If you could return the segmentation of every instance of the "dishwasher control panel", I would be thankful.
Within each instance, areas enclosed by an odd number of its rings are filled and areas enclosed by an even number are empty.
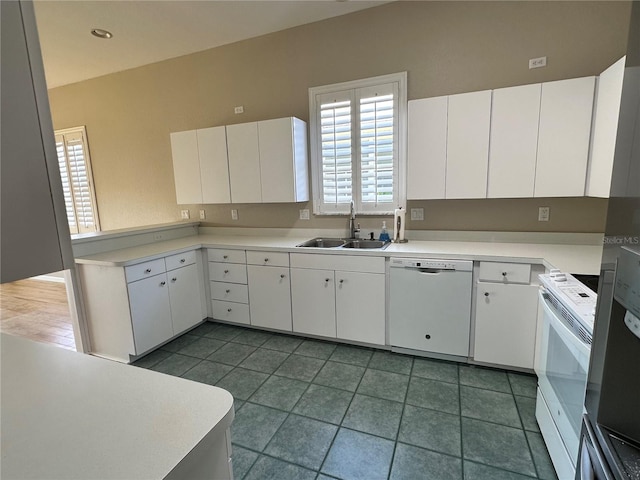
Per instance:
[[[390,267],[443,270],[472,271],[473,262],[464,260],[449,260],[433,259],[411,258],[390,258]]]

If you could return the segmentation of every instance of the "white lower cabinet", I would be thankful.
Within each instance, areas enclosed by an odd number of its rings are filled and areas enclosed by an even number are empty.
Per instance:
[[[380,274],[335,271],[336,283],[336,316],[337,338],[381,345],[385,345],[385,274]]]
[[[251,325],[288,331],[292,331],[291,297],[289,267],[276,267],[253,265],[247,265]]]
[[[478,282],[476,300],[474,359],[479,362],[532,369],[533,365],[535,346],[537,311],[537,286],[500,283]]]
[[[250,323],[249,299],[247,283],[247,275],[246,254],[245,250],[207,249],[212,309],[212,315],[214,319],[249,325]]]
[[[163,273],[128,284],[129,302],[135,347],[135,354],[141,354],[171,338],[174,334],[172,320],[169,292],[169,287],[167,283],[167,275]]]
[[[293,323],[293,332],[317,335],[336,338],[335,286],[335,276],[333,271],[311,269],[291,268],[291,292]]]
[[[201,296],[201,281],[199,277],[197,265],[193,264],[167,272],[167,277],[169,289],[169,296],[174,334],[179,334],[199,323],[202,319]]]

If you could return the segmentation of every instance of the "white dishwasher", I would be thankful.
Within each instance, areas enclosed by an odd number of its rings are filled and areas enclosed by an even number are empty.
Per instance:
[[[453,356],[468,357],[471,316],[472,280],[473,261],[408,258],[391,258],[390,265],[389,339],[392,347],[396,347]]]

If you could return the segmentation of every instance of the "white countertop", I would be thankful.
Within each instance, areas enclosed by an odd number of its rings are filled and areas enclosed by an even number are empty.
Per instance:
[[[2,369],[1,414],[2,442],[2,478],[12,479],[162,479],[212,430],[226,431],[234,416],[232,395],[222,389],[111,361],[8,335],[1,334]]]
[[[196,248],[218,247],[240,249],[254,249],[302,253],[383,256],[424,256],[436,258],[498,261],[544,264],[548,268],[558,268],[564,271],[577,274],[599,274],[602,251],[602,245],[578,245],[535,243],[516,243],[469,241],[410,241],[404,244],[392,244],[383,250],[294,248],[311,237],[287,237],[202,234],[117,250],[76,258],[76,263],[109,266],[124,266]]]

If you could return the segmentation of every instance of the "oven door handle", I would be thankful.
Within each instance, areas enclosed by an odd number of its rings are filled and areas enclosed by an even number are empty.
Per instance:
[[[542,290],[539,292],[540,300],[546,313],[543,318],[549,318],[550,326],[556,331],[563,341],[572,352],[579,354],[581,363],[586,363],[582,366],[587,370],[588,366],[590,352],[590,348],[581,341],[559,318],[557,311],[550,303],[546,297],[546,296],[550,295]]]

